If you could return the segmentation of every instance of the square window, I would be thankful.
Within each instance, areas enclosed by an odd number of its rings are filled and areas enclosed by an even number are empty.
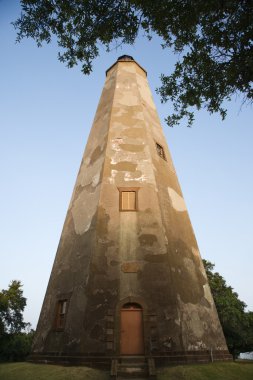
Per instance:
[[[67,300],[60,300],[59,302],[58,300],[56,311],[55,328],[58,330],[63,330],[64,328],[66,318],[67,308]]]
[[[121,206],[122,210],[135,210],[136,208],[136,192],[134,191],[122,191],[121,194]]]
[[[121,189],[120,192],[120,211],[137,211],[137,191],[133,189]]]
[[[160,144],[156,143],[156,149],[159,156],[165,160],[166,160],[166,158],[165,154],[164,149]]]

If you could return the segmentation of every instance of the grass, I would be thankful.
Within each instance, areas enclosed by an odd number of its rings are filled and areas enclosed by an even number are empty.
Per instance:
[[[0,380],[109,380],[109,375],[105,372],[85,367],[66,367],[54,365],[36,364],[27,363],[21,362],[23,363],[10,363],[0,364]]]
[[[184,365],[172,367],[168,367],[164,369],[159,370],[157,378],[160,380],[253,380],[253,363],[242,363],[230,362],[228,363],[217,363],[197,365]]]
[[[109,380],[109,374],[101,371],[85,367],[65,367],[53,365],[45,365],[26,363],[6,363],[4,364],[0,364],[0,380]],[[157,371],[157,380],[253,380],[253,362],[247,362],[243,363],[239,362],[230,362],[228,363],[219,363],[196,365],[183,365],[161,369]]]

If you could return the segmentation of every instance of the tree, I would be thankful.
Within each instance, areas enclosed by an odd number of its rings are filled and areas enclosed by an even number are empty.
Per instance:
[[[43,42],[49,43],[55,35],[60,48],[59,59],[70,67],[81,63],[83,74],[89,74],[92,69],[92,62],[99,54],[99,46],[104,45],[108,51],[122,44],[133,44],[139,34],[151,40],[154,35],[160,36],[163,41],[162,47],[170,49],[179,56],[171,75],[161,74],[162,85],[158,90],[163,102],[171,101],[174,107],[174,113],[166,119],[169,126],[173,126],[179,123],[182,118],[186,117],[188,125],[192,125],[194,118],[194,107],[198,110],[205,107],[210,113],[219,112],[224,120],[227,112],[223,105],[224,100],[229,101],[234,94],[240,93],[244,94],[244,102],[252,103],[253,95],[252,83],[253,79],[253,0],[211,0],[207,1],[197,0],[74,0],[70,1],[56,0],[21,0],[22,12],[19,18],[13,23],[18,32],[17,41],[21,41],[25,37],[31,37],[36,41],[38,46],[42,46]]]
[[[214,264],[210,263],[209,261],[203,260],[212,293],[219,317],[227,343],[230,353],[235,357],[241,352],[245,352],[253,350],[253,312],[245,312],[246,304],[238,298],[238,294],[234,292],[232,287],[227,285],[223,277],[218,273],[213,271],[214,269]]]
[[[26,305],[26,299],[23,295],[21,282],[14,280],[10,284],[7,290],[3,289],[0,293],[0,360],[22,360],[29,354],[33,336],[33,330],[30,329],[30,324],[23,321],[23,312]]]
[[[26,305],[26,299],[23,295],[22,286],[20,281],[13,280],[10,284],[8,289],[6,290],[3,289],[0,293],[0,333],[3,334],[8,333],[12,334],[14,333],[18,333],[27,326],[23,321],[23,312]]]

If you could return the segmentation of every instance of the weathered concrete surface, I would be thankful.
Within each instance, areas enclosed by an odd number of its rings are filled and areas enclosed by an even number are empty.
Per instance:
[[[120,354],[120,307],[127,302],[136,302],[142,306],[144,315],[145,355],[162,356],[212,350],[217,353],[226,353],[227,349],[185,204],[144,71],[134,60],[116,62],[109,70],[85,151],[64,226],[38,325],[33,350],[34,354],[48,354],[73,356],[78,355],[85,357],[96,355],[112,357]],[[138,196],[138,210],[131,212],[119,212],[119,191],[123,188],[135,188]],[[63,331],[56,331],[54,324],[57,302],[65,298],[68,304],[65,326]],[[166,159],[158,156],[156,143],[163,147]]]

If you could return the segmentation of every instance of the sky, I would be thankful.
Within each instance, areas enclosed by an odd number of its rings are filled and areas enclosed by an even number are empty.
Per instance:
[[[170,51],[162,49],[158,37],[149,42],[140,35],[135,46],[124,46],[108,53],[101,47],[100,56],[94,62],[92,75],[88,76],[82,74],[79,67],[69,69],[57,60],[57,47],[55,43],[38,48],[33,40],[27,39],[19,44],[15,44],[16,32],[10,23],[16,19],[20,12],[20,5],[18,0],[0,0],[0,182],[0,289],[6,289],[12,279],[22,281],[24,296],[28,299],[23,318],[35,328],[39,315],[79,166],[105,80],[105,71],[123,54],[132,55],[138,63],[147,70],[149,82],[181,186],[202,257],[215,264],[215,268],[248,306],[248,310],[253,311],[252,269],[253,265],[253,232],[252,226],[253,204],[252,200],[253,190],[253,106],[242,106],[242,98],[236,97],[228,105],[228,116],[223,123],[218,115],[210,115],[203,110],[196,114],[194,126],[190,129],[182,125],[170,129],[163,120],[172,111],[171,104],[162,104],[155,90],[160,84],[160,74],[170,72],[176,59]]]

